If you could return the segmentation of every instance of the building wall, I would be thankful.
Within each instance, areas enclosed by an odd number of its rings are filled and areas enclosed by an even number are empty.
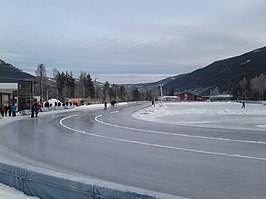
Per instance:
[[[188,92],[183,92],[178,94],[177,95],[177,100],[182,101],[205,101],[209,100],[209,97],[202,96],[196,95],[192,93]]]
[[[13,92],[18,90],[18,84],[16,83],[0,83],[0,104],[8,105],[12,103],[13,96]]]
[[[181,101],[195,101],[196,99],[196,95],[193,94],[188,92],[182,92],[184,93],[179,93],[177,96],[177,98]]]

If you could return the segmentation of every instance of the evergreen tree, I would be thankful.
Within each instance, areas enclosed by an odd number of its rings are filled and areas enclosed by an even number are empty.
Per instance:
[[[58,94],[59,99],[64,102],[65,100],[65,92],[64,92],[66,84],[66,76],[64,72],[61,72],[60,74],[60,72],[56,70],[55,72],[54,70],[54,77],[56,82]]]
[[[90,74],[89,73],[86,77],[86,78],[84,82],[85,92],[85,96],[86,98],[90,97],[91,98],[95,98],[95,90],[94,85],[91,78]]]
[[[66,80],[66,84],[67,96],[69,98],[74,98],[75,96],[74,97],[75,91],[75,78],[74,80],[73,75],[71,71],[69,74],[67,70],[66,73],[66,77],[65,75]]]

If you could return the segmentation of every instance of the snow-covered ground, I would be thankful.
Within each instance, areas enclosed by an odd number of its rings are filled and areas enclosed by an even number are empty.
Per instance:
[[[159,123],[163,123],[186,126],[203,127],[215,128],[232,129],[255,130],[266,131],[266,106],[262,104],[256,103],[258,104],[246,103],[246,108],[241,108],[243,104],[234,102],[180,102],[178,103],[170,102],[168,103],[163,103],[163,106],[156,105],[155,107],[149,107],[145,109],[139,111],[133,114],[133,118]]]
[[[31,197],[26,195],[22,192],[17,190],[16,189],[5,185],[0,183],[0,199],[39,199],[36,197]]]
[[[232,129],[258,130],[262,131],[266,131],[266,107],[262,104],[255,104],[247,103],[245,109],[241,108],[242,104],[234,102],[182,102],[178,103],[171,102],[167,103],[163,103],[163,107],[156,104],[155,108],[151,106],[137,112],[132,115],[135,118],[152,122],[161,123],[165,123],[186,126],[208,127]],[[0,199],[27,199],[32,198],[36,199],[36,197],[31,197],[27,196],[13,188],[0,184]],[[0,126],[13,120],[20,119],[20,114],[17,118],[7,117],[0,119]],[[92,106],[85,106],[69,110],[62,110],[65,111],[71,111],[80,109],[95,108],[103,108],[103,105],[96,105]],[[52,112],[39,113],[41,114],[51,114]]]

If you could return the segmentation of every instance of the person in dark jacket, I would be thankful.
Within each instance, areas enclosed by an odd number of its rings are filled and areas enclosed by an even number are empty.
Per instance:
[[[245,101],[244,103],[243,101],[242,106],[241,108],[245,108]]]
[[[36,107],[34,102],[31,107],[31,117],[34,118],[35,109]]]
[[[5,104],[5,116],[7,116],[8,108],[7,104],[6,106]]]
[[[11,109],[11,105],[9,103],[8,109],[9,115],[10,117],[12,112]]]

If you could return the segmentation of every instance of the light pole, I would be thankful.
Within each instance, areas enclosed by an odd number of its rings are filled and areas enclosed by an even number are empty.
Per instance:
[[[96,105],[97,95],[97,81],[96,83],[97,78],[96,77],[94,81],[95,83],[95,88],[94,86],[95,92],[95,103]]]
[[[162,102],[163,92],[162,87],[163,89],[163,84],[158,85],[160,86],[160,91],[161,101],[161,105],[162,107]]]
[[[40,102],[42,105],[43,101],[43,67],[42,66],[44,65],[40,64]]]

